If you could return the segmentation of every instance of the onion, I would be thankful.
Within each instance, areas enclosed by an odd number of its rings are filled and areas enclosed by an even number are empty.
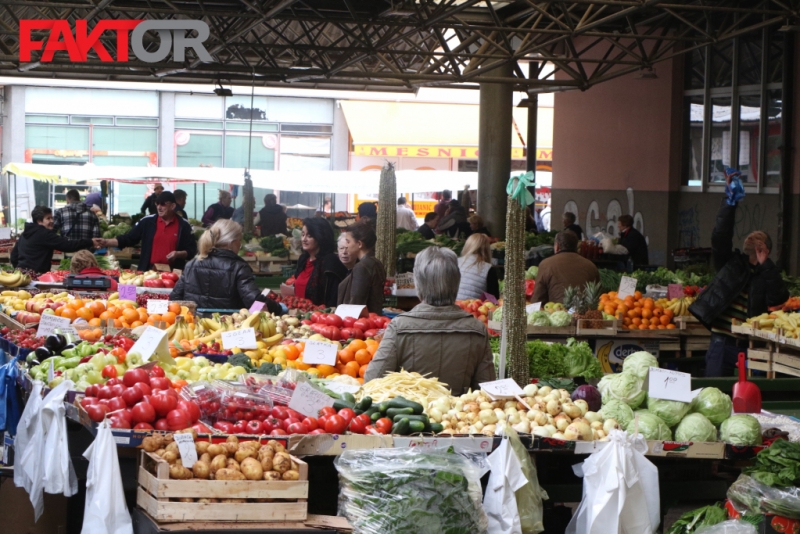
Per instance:
[[[483,410],[478,413],[481,422],[486,425],[497,423],[498,418],[495,412],[491,410]]]
[[[581,409],[581,416],[585,415],[589,410],[589,408],[588,404],[585,400],[581,399],[577,399],[573,403]]]
[[[510,408],[515,408],[516,410],[517,401],[506,401],[503,406],[503,409],[506,410]]]
[[[535,396],[537,394],[539,387],[535,384],[528,384],[523,388],[523,392],[524,396],[531,397]]]
[[[609,435],[611,430],[614,429],[620,429],[620,426],[618,422],[614,419],[606,419],[603,424],[603,430],[606,435]]]
[[[544,425],[544,428],[548,430],[551,434],[551,435],[556,433],[558,430],[554,425],[548,424],[549,425]]]
[[[533,435],[541,437],[550,437],[553,435],[547,427],[535,427],[532,431]]]
[[[555,425],[558,430],[563,432],[571,423],[569,417],[564,414],[560,414],[555,417]]]
[[[481,410],[489,409],[493,409],[493,407],[491,403],[487,402],[481,402],[479,406]]]
[[[560,403],[556,400],[551,400],[547,402],[546,409],[547,413],[553,416],[557,415],[561,412],[561,408]]]
[[[564,434],[560,433],[562,432],[556,432],[558,433],[554,433],[551,437],[554,439],[558,439],[561,440],[566,441],[567,439]]]
[[[568,405],[562,405],[562,409],[564,413],[572,419],[582,416],[581,408],[574,404],[570,404]]]
[[[584,418],[588,420],[590,422],[601,421],[602,423],[602,416],[596,412],[590,411],[589,411],[584,414]]]
[[[539,394],[543,396],[544,396],[548,395],[553,389],[549,386],[545,386],[539,389]]]
[[[528,434],[531,432],[531,428],[530,424],[527,420],[523,420],[518,423],[513,425],[512,428],[519,433]]]
[[[592,439],[592,435],[591,428],[584,423],[580,422],[570,424],[564,432],[564,435],[570,440],[586,440],[588,441]]]
[[[441,423],[443,419],[443,415],[442,411],[435,407],[429,410],[429,415],[431,419],[432,420],[438,423]]]

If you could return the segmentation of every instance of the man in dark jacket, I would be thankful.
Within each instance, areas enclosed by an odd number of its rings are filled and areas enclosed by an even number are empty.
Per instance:
[[[71,240],[57,235],[53,229],[54,221],[51,209],[45,206],[36,206],[31,212],[32,223],[26,223],[22,236],[17,242],[11,252],[10,261],[14,267],[30,269],[40,273],[45,273],[51,271],[51,263],[54,250],[65,252],[75,252],[82,249],[91,249],[93,244],[91,239]]]
[[[434,230],[435,230],[439,221],[439,215],[434,212],[429,212],[425,217],[424,224],[420,226],[417,230],[426,240],[430,240],[435,238]]]
[[[735,370],[739,352],[746,351],[747,340],[735,337],[730,330],[733,318],[739,321],[767,312],[769,307],[783,304],[789,297],[789,293],[775,264],[768,258],[773,244],[768,235],[760,231],[753,232],[745,238],[743,253],[733,247],[736,205],[723,201],[717,216],[715,227],[712,234],[712,252],[717,274],[714,279],[689,308],[690,312],[712,332],[710,345],[706,355],[706,376],[713,377],[731,376]]]
[[[441,219],[438,225],[438,232],[447,234],[454,239],[460,235],[468,237],[471,233],[466,210],[461,203],[454,199],[451,200],[445,217]]]
[[[143,271],[150,270],[155,263],[168,264],[174,268],[182,269],[186,262],[194,257],[197,252],[197,244],[192,232],[192,228],[186,220],[178,216],[175,212],[177,206],[173,192],[165,191],[160,194],[157,200],[157,215],[144,216],[130,232],[114,239],[94,239],[96,246],[101,247],[113,246],[122,248],[138,245],[141,241],[142,247],[138,270]]]
[[[277,196],[273,194],[267,194],[264,198],[265,205],[259,212],[259,216],[261,232],[261,236],[274,236],[278,234],[288,235],[287,224],[287,216],[285,212],[284,207],[277,203]]]
[[[157,210],[156,202],[159,195],[164,191],[164,187],[159,183],[154,184],[154,193],[148,196],[141,207],[140,211],[143,215],[148,213],[152,215],[156,214]]]
[[[215,222],[220,219],[231,219],[235,210],[231,207],[232,199],[231,193],[225,190],[219,190],[219,201],[209,206],[201,220],[205,227],[210,227]]]
[[[583,230],[576,222],[577,219],[575,214],[570,212],[565,212],[563,216],[563,225],[565,230],[571,231],[578,237],[578,241],[581,241],[583,238]]]
[[[629,215],[621,215],[618,220],[618,228],[620,232],[618,243],[626,248],[635,268],[636,267],[648,266],[649,262],[648,246],[645,237],[637,230],[633,226],[633,218]]]
[[[185,210],[187,199],[187,192],[177,188],[174,192],[174,196],[177,204],[175,212],[178,216],[188,220],[188,216]]]

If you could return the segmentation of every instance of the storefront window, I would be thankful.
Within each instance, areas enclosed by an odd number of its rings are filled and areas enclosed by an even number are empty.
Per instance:
[[[251,139],[247,134],[242,135],[232,134],[226,134],[225,138],[224,163],[224,167],[241,168],[247,168],[267,170],[273,170],[275,161],[275,151],[267,146],[273,146],[277,140],[275,135],[270,134],[262,135],[253,135]],[[248,139],[250,139],[250,150],[248,153]]]
[[[742,174],[742,182],[747,183],[756,183],[759,178],[758,172],[760,160],[760,134],[761,114],[760,95],[744,95],[739,97],[739,127],[738,168]]]
[[[684,137],[687,141],[683,151],[683,169],[684,185],[693,186],[700,186],[702,182],[703,127],[705,111],[704,99],[702,95],[685,97],[684,110]]]
[[[764,186],[769,187],[779,187],[781,183],[781,176],[782,172],[781,163],[782,133],[782,90],[773,90],[768,92],[767,105],[767,125],[766,162]]]
[[[709,182],[725,182],[725,167],[730,166],[731,144],[731,97],[712,98],[711,127],[711,140],[709,164]]]
[[[223,139],[221,134],[202,134],[194,132],[175,132],[181,135],[175,135],[178,139],[177,154],[177,166],[182,167],[197,167],[204,166],[223,167]],[[181,136],[188,136],[187,140]]]

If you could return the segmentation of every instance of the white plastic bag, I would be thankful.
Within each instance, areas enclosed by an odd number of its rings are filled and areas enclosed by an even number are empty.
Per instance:
[[[702,527],[695,532],[695,534],[757,534],[757,530],[756,527],[749,523],[737,520],[729,520],[713,525]]]
[[[17,487],[22,487],[30,494],[32,480],[26,471],[26,460],[30,461],[35,456],[29,449],[29,445],[37,427],[42,403],[42,390],[44,386],[43,382],[36,380],[33,384],[28,400],[19,422],[14,442],[14,482]]]
[[[565,534],[654,534],[660,522],[660,511],[658,469],[643,455],[647,450],[647,442],[640,436],[633,436],[621,431],[612,430],[609,436],[610,444],[590,456],[581,464],[574,466],[576,474],[584,477],[582,500],[567,529]]]
[[[82,534],[133,534],[132,521],[126,503],[122,483],[116,446],[109,423],[105,421],[98,426],[97,435],[92,445],[84,452],[84,456],[89,462],[87,474],[87,487]]]

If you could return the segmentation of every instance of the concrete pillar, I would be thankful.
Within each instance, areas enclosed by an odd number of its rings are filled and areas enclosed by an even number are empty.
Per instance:
[[[159,92],[159,117],[158,140],[158,165],[162,167],[171,167],[176,166],[176,149],[174,140],[175,124],[175,93],[171,92]]]
[[[26,87],[13,85],[4,87],[4,94],[2,132],[2,166],[12,163],[25,163],[25,111]],[[12,225],[18,217],[27,219],[36,203],[32,178],[10,177],[8,181],[2,180],[3,193],[2,197],[5,214],[8,222]]]
[[[349,170],[349,162],[350,144],[349,131],[343,111],[338,100],[334,104],[333,121],[331,145],[331,165],[330,170],[339,171],[344,171]],[[335,194],[333,197],[333,208],[337,211],[348,211],[348,194]]]
[[[505,229],[507,198],[506,188],[511,168],[512,98],[512,84],[480,83],[478,186],[477,210],[485,222],[492,235],[501,239],[505,238]],[[511,77],[513,67],[509,64],[491,71],[490,75],[494,77]]]

